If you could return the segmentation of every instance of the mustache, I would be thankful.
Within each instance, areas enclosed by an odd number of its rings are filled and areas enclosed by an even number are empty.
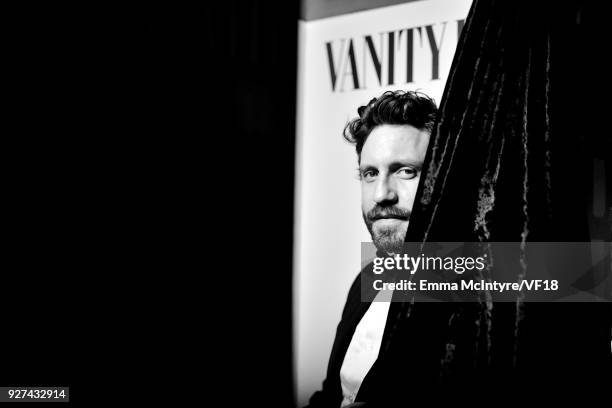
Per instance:
[[[403,219],[408,220],[411,214],[411,211],[395,207],[387,207],[375,206],[373,209],[367,212],[366,216],[368,220],[373,221],[380,219],[391,218]]]

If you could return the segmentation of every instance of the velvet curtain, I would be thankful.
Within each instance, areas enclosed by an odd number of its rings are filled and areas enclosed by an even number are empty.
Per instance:
[[[596,110],[592,97],[599,91],[586,81],[598,60],[596,51],[605,44],[605,37],[593,36],[595,9],[577,2],[475,0],[463,30],[441,103],[439,119],[433,131],[407,236],[406,242],[513,242],[610,240],[610,138],[593,124]],[[373,374],[363,395],[380,395],[409,387],[422,389],[466,386],[489,389],[513,389],[568,384],[575,390],[593,390],[610,370],[611,314],[609,304],[526,303],[519,297],[512,303],[484,301],[465,304],[395,303],[391,306],[387,330],[391,331],[377,365],[378,381]],[[595,177],[607,177],[606,213],[598,218],[605,227],[593,230],[591,209],[595,160],[608,171]],[[528,263],[522,254],[515,260],[528,275]]]

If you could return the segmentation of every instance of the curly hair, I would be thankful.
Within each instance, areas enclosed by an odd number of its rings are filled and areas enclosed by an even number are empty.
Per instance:
[[[343,131],[343,135],[346,140],[355,145],[359,161],[363,146],[369,135],[376,126],[384,124],[399,125],[410,125],[420,130],[426,130],[431,132],[436,118],[437,108],[434,100],[422,93],[414,91],[398,91],[386,91],[378,98],[373,98],[366,106],[360,106],[357,110],[359,117],[355,118],[348,122]]]

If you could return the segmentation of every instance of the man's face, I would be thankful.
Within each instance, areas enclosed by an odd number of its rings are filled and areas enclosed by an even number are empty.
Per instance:
[[[364,220],[375,244],[378,249],[391,254],[398,253],[402,247],[409,222],[409,217],[413,206],[422,167],[429,141],[430,132],[407,125],[379,125],[372,130],[362,149],[359,170],[361,180],[362,200],[362,209]]]

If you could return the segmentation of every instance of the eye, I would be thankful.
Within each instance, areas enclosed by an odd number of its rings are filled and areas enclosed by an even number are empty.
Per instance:
[[[407,180],[414,179],[418,174],[418,170],[414,168],[408,167],[402,167],[396,172],[402,180],[403,179]]]
[[[361,171],[360,177],[362,181],[369,182],[373,181],[378,173],[377,171],[370,169],[362,172]]]

